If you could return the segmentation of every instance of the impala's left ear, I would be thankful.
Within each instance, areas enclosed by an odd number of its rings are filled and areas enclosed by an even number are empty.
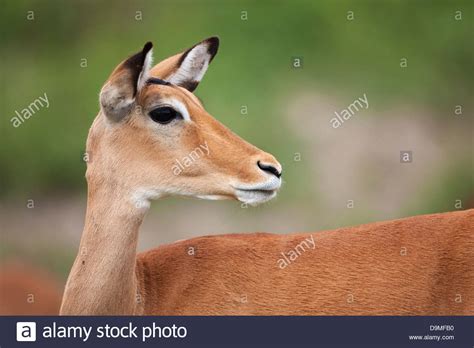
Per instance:
[[[182,53],[176,55],[164,60],[151,69],[149,75],[155,77],[165,80],[173,84],[183,87],[192,92],[194,91],[205,74],[210,63],[218,51],[219,43],[218,37],[211,37],[195,45]]]
[[[152,58],[152,48],[153,46],[151,42],[147,42],[141,51],[131,56],[118,65],[112,73],[102,88],[99,97],[101,107],[105,115],[112,121],[119,121],[123,119],[130,113],[137,94],[144,85],[148,77]]]

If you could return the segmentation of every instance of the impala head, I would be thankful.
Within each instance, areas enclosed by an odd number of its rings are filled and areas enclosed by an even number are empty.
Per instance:
[[[100,97],[101,110],[90,130],[86,149],[91,156],[87,171],[88,182],[93,185],[110,184],[116,190],[125,192],[135,204],[149,204],[149,200],[173,194],[209,199],[236,199],[251,204],[262,203],[274,197],[281,184],[281,166],[274,157],[243,140],[211,116],[193,93],[218,50],[219,40],[215,36],[201,42],[183,52],[168,58],[152,67],[152,43],[147,43],[141,51],[127,59],[117,66],[101,90]]]

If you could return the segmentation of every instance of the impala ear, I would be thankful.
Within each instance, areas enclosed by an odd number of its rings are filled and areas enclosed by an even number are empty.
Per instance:
[[[164,60],[158,64],[150,71],[150,75],[167,81],[173,84],[183,87],[192,92],[194,91],[205,74],[210,63],[218,51],[219,43],[218,37],[211,37],[195,45],[182,53],[176,55]]]
[[[144,85],[147,79],[151,67],[152,57],[152,49],[153,45],[148,41],[140,52],[128,58],[116,67],[103,87],[100,93],[100,104],[103,111],[108,118],[114,121],[121,121],[131,110],[138,92]]]

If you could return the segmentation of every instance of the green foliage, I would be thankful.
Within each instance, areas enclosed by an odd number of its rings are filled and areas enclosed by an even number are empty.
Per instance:
[[[85,167],[81,157],[88,129],[98,110],[98,92],[112,69],[126,56],[139,50],[145,41],[152,40],[155,45],[155,60],[174,54],[211,35],[220,35],[221,50],[197,92],[210,112],[239,134],[255,144],[271,151],[284,162],[290,162],[299,140],[291,135],[283,118],[285,101],[309,88],[323,88],[337,95],[359,95],[362,89],[384,101],[386,107],[399,103],[428,103],[441,114],[459,100],[467,100],[472,92],[472,64],[474,49],[472,43],[472,2],[468,1],[271,1],[88,1],[16,1],[2,2],[2,55],[1,148],[2,183],[0,195],[20,195],[64,190],[78,191],[84,188],[83,174]],[[50,100],[50,107],[39,111],[21,127],[13,128],[9,119],[46,91]],[[303,68],[299,70],[291,68],[291,57],[303,56]],[[285,179],[289,181],[299,178],[291,167]],[[454,15],[456,10],[462,10],[464,20],[455,22]],[[399,64],[402,57],[408,60],[407,68],[401,69]],[[240,115],[241,105],[248,106],[248,115]],[[28,11],[34,11],[34,20],[27,20]],[[348,11],[354,11],[354,20],[347,20]],[[82,58],[87,59],[87,68],[80,67]],[[241,20],[242,11],[247,11],[248,20]],[[141,11],[142,19],[136,21],[137,11]]]

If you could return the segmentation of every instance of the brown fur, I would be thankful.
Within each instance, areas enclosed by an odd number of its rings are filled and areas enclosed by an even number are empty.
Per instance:
[[[301,247],[305,234],[283,236],[263,234],[204,237],[161,247],[136,257],[136,250],[139,228],[147,211],[149,199],[160,198],[169,194],[241,199],[235,185],[265,185],[278,179],[259,168],[259,162],[271,165],[279,175],[282,167],[274,157],[241,139],[206,112],[197,98],[186,89],[175,85],[147,85],[132,99],[134,88],[129,68],[122,63],[112,74],[101,92],[101,111],[90,129],[87,146],[91,159],[87,167],[88,200],[85,226],[78,255],[71,270],[62,303],[61,314],[202,314],[460,314],[473,313],[473,211],[424,216],[312,234],[316,242],[314,250],[300,250],[302,254],[283,270],[279,268],[278,257],[289,249]],[[170,98],[186,106],[191,120],[180,120],[165,126],[157,125],[146,116],[148,112]],[[173,163],[204,143],[208,145],[210,152],[175,176],[171,170]],[[150,72],[150,76],[164,78],[176,72],[182,59],[181,53],[156,65]],[[208,39],[199,44],[211,47],[213,53],[217,52],[218,39]],[[407,248],[407,255],[401,255],[402,248]]]
[[[0,315],[58,315],[61,301],[61,295],[60,286],[58,280],[44,270],[36,266],[27,263],[12,260],[12,261],[3,262],[0,266]]]
[[[280,269],[276,260],[311,234],[276,235],[263,233],[253,234],[238,234],[196,238],[160,247],[138,255],[137,272],[145,300],[145,314],[176,315],[474,315],[474,210],[428,215],[314,233],[315,248],[303,253],[284,269]]]

